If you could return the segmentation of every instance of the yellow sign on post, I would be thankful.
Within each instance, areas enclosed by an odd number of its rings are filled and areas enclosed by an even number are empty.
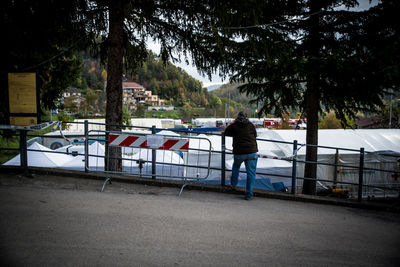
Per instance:
[[[10,116],[10,125],[21,126],[27,126],[36,125],[37,123],[37,117],[25,117]]]
[[[37,118],[38,105],[37,100],[36,73],[8,73],[8,86],[10,121],[10,125],[15,125],[24,126],[36,124],[38,123]]]

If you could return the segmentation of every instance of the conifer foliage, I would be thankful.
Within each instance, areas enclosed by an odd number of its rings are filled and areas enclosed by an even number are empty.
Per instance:
[[[318,145],[318,120],[322,107],[327,111],[333,110],[337,116],[345,122],[346,116],[353,117],[357,111],[375,111],[382,103],[382,98],[387,88],[399,89],[399,40],[399,29],[395,19],[399,12],[399,1],[384,0],[375,7],[363,11],[357,10],[358,0],[305,0],[303,1],[258,1],[252,2],[230,1],[219,7],[215,6],[216,20],[212,31],[208,31],[204,38],[211,40],[204,47],[219,55],[215,60],[222,64],[220,69],[234,81],[243,82],[240,90],[254,97],[255,101],[262,103],[260,115],[273,111],[278,115],[291,108],[300,108],[307,119],[307,144]],[[314,194],[316,189],[315,180],[304,180],[303,193]],[[304,178],[316,178],[316,164],[306,164]],[[306,161],[317,161],[317,148],[308,145],[307,150]]]

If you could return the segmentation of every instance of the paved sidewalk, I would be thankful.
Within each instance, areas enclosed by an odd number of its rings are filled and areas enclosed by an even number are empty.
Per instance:
[[[400,266],[400,215],[395,213],[265,198],[257,198],[247,202],[239,195],[191,190],[186,189],[181,197],[177,196],[179,188],[151,186],[115,182],[102,193],[98,192],[102,184],[102,180],[96,180],[48,175],[37,175],[32,179],[12,174],[2,173],[0,179],[0,258],[3,264],[14,266]]]

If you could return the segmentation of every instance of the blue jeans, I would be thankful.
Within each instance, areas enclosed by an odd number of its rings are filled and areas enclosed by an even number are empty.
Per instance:
[[[245,162],[245,166],[247,175],[246,188],[245,197],[250,199],[253,195],[253,189],[255,182],[258,157],[257,153],[253,153],[251,154],[246,154],[234,155],[234,162],[232,168],[231,184],[235,187],[238,183],[238,179],[240,170],[240,167],[243,161]]]

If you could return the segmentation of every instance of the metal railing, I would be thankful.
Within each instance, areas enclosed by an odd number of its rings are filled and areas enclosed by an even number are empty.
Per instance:
[[[190,136],[185,137],[173,135],[156,135],[156,127],[152,127],[150,133],[104,131],[100,130],[94,130],[86,131],[85,154],[85,172],[90,171],[129,175],[152,178],[159,178],[180,179],[184,181],[180,194],[186,185],[188,180],[206,180],[210,172],[211,142],[205,138]],[[103,165],[99,166],[90,166],[90,159],[93,155],[90,153],[88,144],[90,140],[95,141],[103,141],[108,144],[102,156],[106,159]],[[118,160],[122,162],[121,166],[121,170],[111,170],[109,167],[111,160]],[[110,150],[114,147],[120,148],[122,157],[114,157],[110,156]],[[199,165],[200,151],[206,151],[205,155],[206,161],[203,165]],[[207,149],[203,150],[197,149],[193,143],[197,141],[198,144],[206,144]],[[101,191],[103,191],[107,182],[111,182],[111,177],[107,175],[106,179],[103,184]],[[96,136],[102,136],[99,138],[91,138],[90,132],[97,132]],[[197,159],[197,165],[189,164]],[[205,171],[198,171],[203,168]]]
[[[387,163],[393,167],[388,169],[374,168],[372,164],[365,161],[365,157],[375,153],[366,151],[362,147],[358,150],[346,148],[300,144],[296,141],[290,142],[269,139],[257,138],[258,143],[266,142],[291,147],[292,154],[270,159],[279,160],[290,163],[287,174],[264,172],[258,169],[256,175],[272,176],[284,179],[288,181],[291,194],[295,195],[304,180],[314,180],[320,188],[328,187],[332,189],[343,188],[357,194],[357,200],[360,201],[371,192],[393,192],[398,195],[400,188],[399,183],[366,182],[366,173],[371,172],[382,174],[392,174],[399,177],[400,172],[395,168],[396,160]],[[220,185],[225,186],[227,182],[226,173],[230,171],[226,166],[226,162],[232,159],[232,153],[227,150],[225,132],[219,133],[205,133],[208,137],[212,136],[220,138],[220,147],[213,147],[207,137],[196,137],[191,134],[184,136],[193,140],[200,139],[211,144],[205,149],[200,146],[189,148],[197,153],[209,155],[208,165],[203,165],[195,161],[188,160],[189,153],[185,154],[186,158],[183,165],[186,169],[183,178],[185,182],[181,190],[186,184],[186,180],[207,180],[211,171],[214,175],[219,172]],[[73,155],[83,157],[84,165],[83,171],[95,171],[90,164],[90,157],[111,159],[107,155],[101,156],[89,153],[89,143],[94,142],[107,142],[107,132],[99,129],[105,127],[105,123],[77,122],[84,125],[84,133],[74,135],[79,141],[84,140],[84,150]],[[44,139],[69,139],[61,132],[61,136],[40,135],[28,134],[28,130],[16,129],[14,135],[19,141],[19,148],[0,147],[0,151],[20,151],[20,165],[25,175],[29,175],[28,160],[28,152],[52,153],[57,154],[68,154],[68,152],[61,152],[49,150],[27,149],[27,138],[34,137],[40,137]],[[152,172],[140,173],[119,172],[123,174],[133,175],[142,177],[161,178],[159,177],[181,179],[182,176],[157,173],[156,169],[158,164],[173,167],[183,166],[172,162],[157,162],[155,149],[151,149],[151,160],[147,157],[144,163],[132,158],[121,158],[121,160],[139,164],[151,163]],[[334,150],[336,154],[333,162],[308,162],[298,155],[298,151],[308,146]],[[317,178],[303,177],[299,174],[306,163],[333,168],[330,177],[321,177]],[[153,135],[157,129],[153,127],[145,127],[126,125],[115,125],[121,127],[130,127],[136,131],[128,131],[123,133],[136,133],[143,130],[143,135]],[[354,154],[358,154],[358,160],[345,163],[340,163],[339,151],[344,151]],[[354,172],[357,172],[357,181],[342,180],[338,179],[338,174],[349,173],[349,169],[355,178]],[[167,129],[171,131],[182,134],[182,129]],[[73,144],[75,140],[71,139],[68,143]],[[102,171],[112,173],[111,171],[104,169]],[[66,124],[75,122],[62,122]],[[207,175],[199,175],[205,173]]]

